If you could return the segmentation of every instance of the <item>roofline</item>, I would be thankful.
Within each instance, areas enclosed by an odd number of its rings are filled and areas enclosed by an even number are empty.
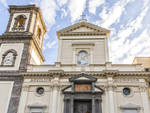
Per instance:
[[[75,26],[81,23],[85,23],[84,24],[86,23],[95,27],[104,29],[106,32],[105,32],[107,37],[109,37],[110,32],[111,31],[107,29],[94,24],[89,23],[84,21],[80,22],[79,22],[64,28],[58,31],[57,32],[57,36],[59,40],[60,34],[61,32],[65,31],[73,26]]]

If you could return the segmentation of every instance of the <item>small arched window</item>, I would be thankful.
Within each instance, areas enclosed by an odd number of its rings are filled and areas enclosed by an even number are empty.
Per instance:
[[[38,28],[37,31],[37,35],[40,40],[41,34],[42,33],[40,28]]]
[[[88,53],[85,51],[83,50],[79,52],[77,58],[77,64],[82,65],[88,65]]]
[[[3,54],[2,58],[2,62],[1,65],[4,66],[14,66],[17,54],[17,52],[15,50],[11,49],[7,51]]]
[[[25,25],[26,17],[25,15],[20,15],[15,18],[15,22],[13,28],[13,30],[24,30],[25,29]]]

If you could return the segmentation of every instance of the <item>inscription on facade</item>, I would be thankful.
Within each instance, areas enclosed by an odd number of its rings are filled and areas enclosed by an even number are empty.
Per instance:
[[[91,89],[91,85],[89,84],[76,84],[75,87],[75,91],[90,91]]]
[[[134,82],[138,82],[139,80],[135,78],[117,78],[119,79],[115,79],[114,82],[123,83],[127,82],[131,83]]]
[[[50,79],[42,78],[44,79],[31,79],[31,82],[50,82],[52,80]]]

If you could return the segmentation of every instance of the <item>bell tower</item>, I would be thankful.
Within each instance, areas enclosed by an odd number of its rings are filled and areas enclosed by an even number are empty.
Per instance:
[[[44,23],[40,9],[34,5],[19,6],[11,5],[9,8],[10,17],[9,20],[7,27],[6,32],[0,36],[0,70],[26,70],[27,64],[32,64],[41,65],[44,60],[44,58],[42,54],[42,47],[44,36],[46,32],[46,28]]]

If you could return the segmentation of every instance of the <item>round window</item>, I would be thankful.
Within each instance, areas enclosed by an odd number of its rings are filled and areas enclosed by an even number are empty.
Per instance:
[[[123,94],[126,95],[130,95],[131,91],[129,88],[124,88],[123,90]]]
[[[36,92],[41,95],[44,93],[44,88],[40,87],[38,88],[37,88]]]

